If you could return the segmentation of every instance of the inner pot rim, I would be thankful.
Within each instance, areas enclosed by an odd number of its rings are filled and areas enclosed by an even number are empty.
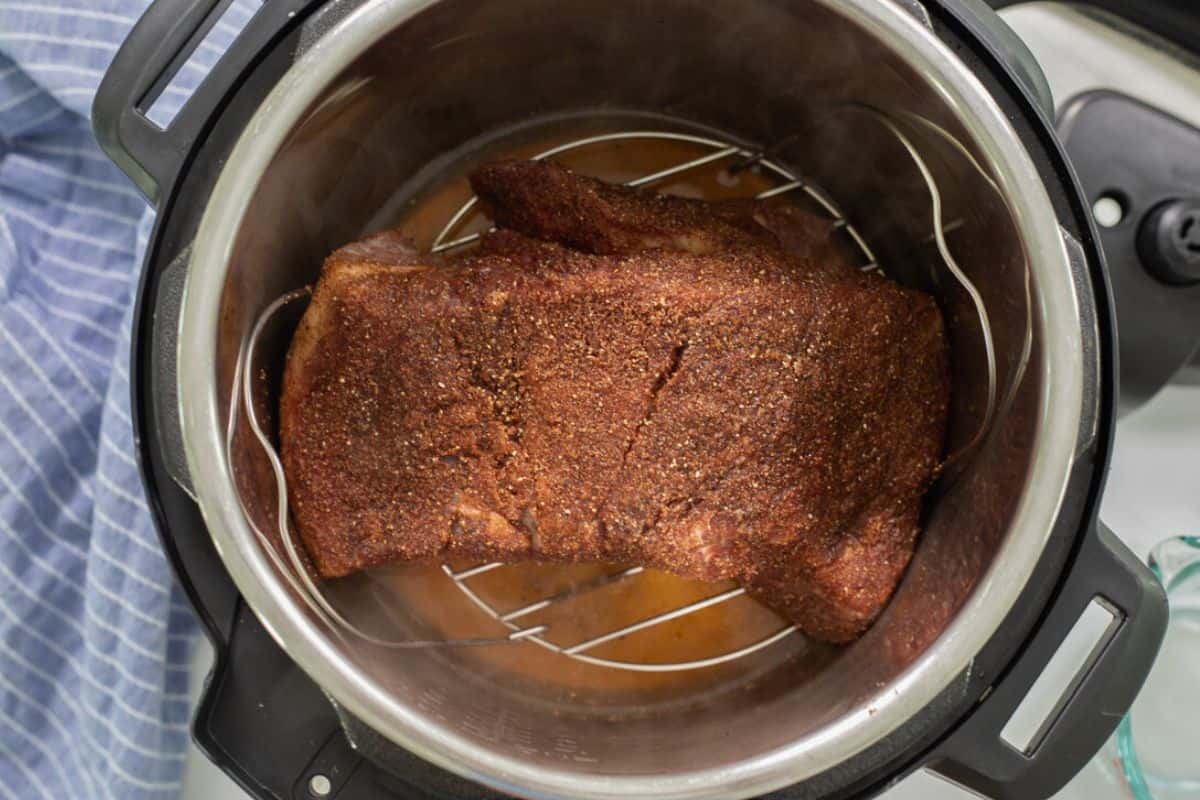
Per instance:
[[[234,479],[227,462],[215,369],[221,300],[235,239],[261,177],[291,131],[332,80],[369,47],[436,0],[370,0],[330,30],[296,61],[261,105],[233,149],[204,212],[187,274],[179,340],[179,400],[187,461],[205,523],[235,584],[280,646],[341,706],[396,744],[437,765],[503,790],[587,798],[689,798],[761,794],[804,780],[850,758],[902,726],[962,672],[995,632],[1026,586],[1058,516],[1077,448],[1084,395],[1083,339],[1079,303],[1057,217],[1038,172],[1004,114],[976,77],[934,34],[898,5],[870,0],[814,0],[846,18],[898,54],[920,74],[959,117],[992,168],[1021,231],[1037,285],[1037,311],[1047,348],[1041,367],[1040,419],[1035,445],[1036,454],[1010,532],[974,593],[934,644],[897,679],[835,722],[787,745],[732,766],[652,777],[618,777],[533,766],[478,745],[398,701],[339,652],[335,639],[316,626],[279,579],[242,515]]]

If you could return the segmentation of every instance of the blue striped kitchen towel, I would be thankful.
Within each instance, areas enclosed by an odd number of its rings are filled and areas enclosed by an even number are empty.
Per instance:
[[[187,667],[196,624],[159,548],[139,481],[130,424],[128,362],[132,299],[153,216],[133,186],[101,153],[90,130],[89,107],[103,72],[148,0],[0,0],[0,798],[143,800],[178,796],[188,732]],[[163,102],[178,106],[257,5],[247,0],[229,13]]]

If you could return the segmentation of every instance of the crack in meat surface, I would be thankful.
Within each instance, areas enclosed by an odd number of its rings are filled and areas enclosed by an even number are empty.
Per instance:
[[[486,210],[500,226],[474,253],[450,262],[420,257],[393,231],[348,246],[330,255],[289,352],[280,411],[282,452],[297,528],[321,575],[332,578],[389,561],[462,557],[493,560],[602,561],[634,563],[701,580],[734,579],[812,636],[837,643],[861,635],[886,604],[913,552],[922,501],[940,459],[948,398],[948,356],[941,315],[930,297],[856,270],[837,252],[830,223],[793,207],[748,201],[704,203],[611,186],[542,162],[502,162],[476,170],[471,181]]]
[[[657,401],[658,395],[680,369],[683,355],[687,348],[687,341],[674,348],[671,352],[669,361],[659,373],[650,389],[645,412],[630,437],[622,453],[622,458],[618,474],[623,474],[628,457],[637,442],[638,436],[646,426],[650,424],[657,408]]]

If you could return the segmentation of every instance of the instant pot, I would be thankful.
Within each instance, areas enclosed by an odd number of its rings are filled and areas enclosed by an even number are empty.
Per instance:
[[[267,0],[177,116],[161,127],[146,112],[230,3],[224,0],[157,0],[131,32],[100,87],[93,114],[99,141],[159,212],[139,288],[133,348],[133,410],[144,480],[165,549],[217,652],[192,730],[201,748],[256,798],[834,798],[872,796],[922,766],[989,798],[1047,797],[1063,786],[1111,734],[1147,675],[1167,623],[1165,598],[1150,572],[1096,519],[1118,406],[1118,353],[1125,357],[1126,410],[1187,370],[1200,338],[1200,205],[1194,202],[1196,131],[1168,115],[1110,92],[1077,98],[1055,128],[1053,100],[1036,61],[987,5],[966,0]],[[260,352],[250,346],[265,312],[313,281],[327,252],[415,209],[502,144],[538,141],[589,127],[664,132],[691,141],[731,143],[727,153],[743,169],[769,162],[825,196],[892,277],[935,293],[946,314],[955,364],[950,466],[931,495],[919,549],[890,607],[863,639],[843,648],[763,648],[721,681],[682,682],[653,692],[631,679],[617,692],[578,692],[522,679],[471,655],[477,648],[388,648],[329,624],[278,559],[278,483],[245,418],[257,413],[268,430],[284,332]],[[1008,722],[1081,614],[1098,605],[1112,621],[1059,700],[1024,737],[1011,735]],[[330,587],[330,603],[353,620],[386,614],[390,633],[417,642],[430,635],[430,620],[369,577]],[[1178,1],[1091,3],[1123,14],[1183,47],[1200,47],[1200,16]],[[1117,205],[1117,222],[1097,232],[1091,208],[1100,199]]]

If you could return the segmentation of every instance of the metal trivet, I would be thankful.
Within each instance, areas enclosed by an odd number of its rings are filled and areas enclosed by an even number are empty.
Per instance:
[[[582,663],[641,672],[668,672],[697,669],[725,663],[759,651],[797,632],[797,626],[787,624],[758,641],[711,657],[682,662],[646,663],[615,660],[588,654],[598,646],[726,602],[746,594],[743,588],[730,589],[581,641],[561,645],[548,637],[554,632],[545,625],[522,627],[518,620],[580,595],[601,591],[643,573],[645,568],[636,566],[606,575],[515,609],[496,609],[468,584],[470,579],[505,567],[500,562],[482,564],[457,571],[443,564],[442,571],[480,610],[510,631],[505,637],[425,641],[387,640],[363,632],[335,609],[311,577],[290,528],[285,474],[270,437],[261,427],[252,397],[258,343],[265,326],[284,307],[311,294],[307,288],[291,292],[273,302],[260,316],[238,359],[227,446],[231,445],[240,402],[244,403],[251,429],[270,462],[277,485],[279,532],[287,561],[255,523],[251,514],[245,515],[276,566],[312,610],[332,627],[382,647],[405,648],[479,646],[527,641]],[[640,140],[668,140],[710,148],[710,153],[627,182],[628,187],[647,187],[702,168],[725,165],[739,170],[755,165],[778,179],[779,185],[757,194],[754,199],[765,199],[802,191],[832,218],[834,228],[845,233],[863,256],[862,271],[881,271],[870,247],[824,191],[759,152],[714,138],[664,131],[629,131],[588,137],[563,144],[534,156],[537,161],[583,148]],[[979,314],[988,370],[988,399],[982,425],[968,445],[948,458],[951,462],[980,442],[996,412],[996,361],[990,321],[978,291],[956,263],[945,242],[941,195],[928,168],[909,138],[887,114],[866,106],[847,106],[843,109],[870,114],[895,136],[914,161],[929,189],[935,225],[933,239],[949,272],[967,292]],[[435,239],[430,252],[439,253],[463,248],[480,240],[481,233],[448,238],[480,213],[474,196],[458,209]],[[941,129],[917,117],[969,158],[969,152]],[[971,159],[973,166],[983,175],[983,169]]]

